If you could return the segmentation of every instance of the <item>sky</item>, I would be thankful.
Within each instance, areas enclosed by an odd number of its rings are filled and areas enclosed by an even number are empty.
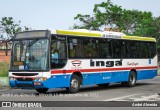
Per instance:
[[[36,30],[45,29],[68,29],[74,25],[72,24],[78,23],[78,21],[74,20],[74,17],[78,14],[88,14],[92,15],[93,13],[93,9],[95,4],[99,4],[108,0],[0,0],[0,21],[2,17],[13,17],[14,21],[18,22],[20,19],[21,23],[21,26],[26,26]],[[130,9],[134,9],[142,11],[151,11],[154,17],[160,16],[160,0],[111,0],[112,3],[123,7],[121,8]]]

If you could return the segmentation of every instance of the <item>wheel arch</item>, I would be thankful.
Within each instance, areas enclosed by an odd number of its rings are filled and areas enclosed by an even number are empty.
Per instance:
[[[135,72],[136,76],[136,80],[138,77],[137,78],[137,73],[136,69],[131,69],[130,72],[132,71]]]
[[[80,79],[80,85],[84,84],[83,83],[83,77],[80,71],[77,71],[73,72],[72,76],[73,74],[78,76]]]

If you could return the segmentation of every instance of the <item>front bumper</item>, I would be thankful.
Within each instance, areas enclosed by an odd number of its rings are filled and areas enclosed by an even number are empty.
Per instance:
[[[28,89],[29,88],[31,89],[34,88],[32,89],[37,88],[46,88],[43,84],[43,82],[27,81],[20,81],[14,80],[10,80],[9,83],[11,88],[17,88]]]
[[[54,88],[62,88],[69,87],[70,85],[70,77],[72,76],[68,75],[57,75],[59,76],[55,76],[50,78],[45,79],[45,81],[43,80],[38,80],[34,79],[32,80],[24,79],[26,80],[19,80],[15,79],[13,80],[9,80],[10,87],[13,88],[19,88],[26,89],[31,88],[35,89],[42,88],[49,88],[47,89]]]

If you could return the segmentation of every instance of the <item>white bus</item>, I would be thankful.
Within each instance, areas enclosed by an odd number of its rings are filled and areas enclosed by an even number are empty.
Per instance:
[[[36,89],[40,93],[45,93],[51,88],[66,88],[70,93],[74,93],[79,92],[80,86],[91,85],[107,86],[111,83],[120,82],[122,85],[131,87],[136,85],[136,80],[149,79],[154,78],[157,74],[157,64],[156,43],[156,39],[148,37],[128,36],[122,33],[118,32],[108,32],[106,31],[102,32],[98,31],[80,30],[38,30],[36,31],[29,31],[17,33],[13,39],[13,43],[10,67],[9,74],[9,82],[11,87],[26,88],[32,88]]]

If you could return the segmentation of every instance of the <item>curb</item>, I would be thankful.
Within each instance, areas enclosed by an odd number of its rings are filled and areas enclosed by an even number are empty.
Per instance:
[[[9,90],[9,86],[7,89],[7,87],[5,88],[0,88],[0,92],[6,91]]]

